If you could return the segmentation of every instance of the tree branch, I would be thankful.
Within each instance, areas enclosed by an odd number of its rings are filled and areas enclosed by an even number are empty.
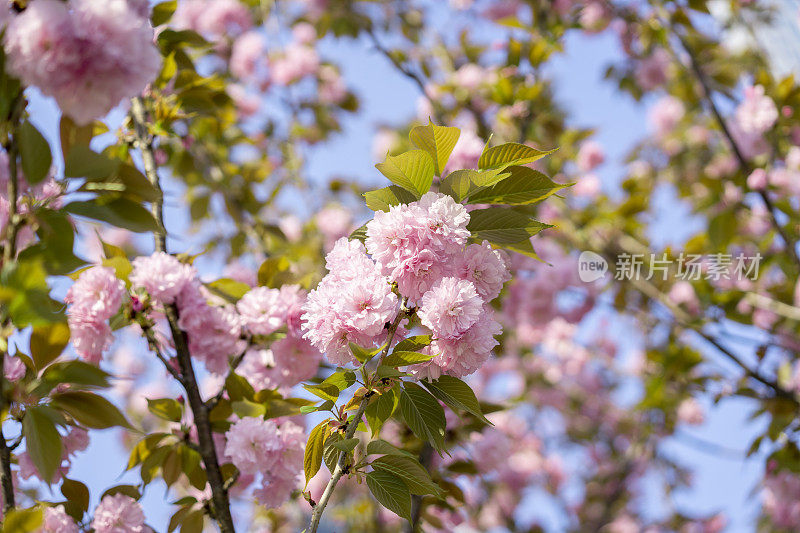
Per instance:
[[[334,471],[319,501],[313,509],[310,523],[307,529],[308,533],[316,533],[318,528],[325,508],[332,495],[337,484],[345,472],[346,460],[349,453],[342,451],[339,455]],[[353,437],[369,403],[370,395],[366,394],[360,403],[357,411],[352,420],[348,423],[344,438],[345,441]],[[380,359],[384,358],[390,349],[394,336],[399,325],[408,312],[406,305],[408,300],[405,298],[398,313],[390,327],[386,345],[380,355]]]
[[[3,506],[4,514],[6,514],[15,507],[15,499],[12,474],[11,471],[11,453],[4,435],[2,425],[2,420],[0,420],[0,483],[2,484],[3,498]],[[3,387],[4,376],[0,376],[0,413],[5,410],[5,401]],[[0,351],[0,370],[4,369],[6,350]]]
[[[212,501],[213,515],[223,533],[236,533],[231,513],[228,492],[220,468],[216,450],[214,444],[208,409],[201,397],[188,345],[187,335],[178,325],[178,308],[174,305],[167,305],[164,310],[172,335],[183,384],[193,415],[198,437],[199,451],[203,461],[212,493]],[[137,97],[132,99],[131,114],[133,120],[136,144],[142,155],[145,173],[148,179],[159,192],[159,199],[152,203],[152,212],[159,225],[159,229],[154,233],[156,250],[166,252],[166,232],[163,216],[163,192],[160,185],[153,149],[153,139],[148,130],[146,113],[142,99]]]

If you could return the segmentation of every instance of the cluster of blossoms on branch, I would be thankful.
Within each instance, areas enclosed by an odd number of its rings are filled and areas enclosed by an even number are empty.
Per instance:
[[[386,342],[386,326],[398,313],[401,303],[416,308],[421,324],[430,331],[433,342],[427,349],[434,358],[410,368],[420,378],[436,379],[443,373],[459,377],[474,373],[489,356],[501,329],[489,304],[499,295],[504,283],[510,279],[505,252],[494,250],[488,243],[468,244],[470,233],[466,228],[470,217],[466,209],[446,194],[428,192],[415,202],[393,206],[387,212],[379,211],[366,226],[366,247],[356,240],[340,239],[326,258],[328,273],[315,290],[310,293],[303,317],[306,337],[335,364],[342,365],[355,361],[350,349],[350,343],[369,348]]]
[[[160,69],[161,57],[153,42],[153,30],[148,19],[148,2],[140,0],[70,0],[66,2],[55,0],[35,0],[21,13],[13,15],[7,12],[0,13],[0,22],[7,24],[4,43],[11,71],[22,79],[25,84],[38,86],[45,94],[54,97],[63,111],[83,125],[106,114],[123,99],[139,94],[155,77]]]

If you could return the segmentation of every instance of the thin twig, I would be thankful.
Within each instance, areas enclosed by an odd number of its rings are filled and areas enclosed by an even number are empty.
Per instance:
[[[193,416],[197,432],[199,449],[212,493],[213,516],[218,523],[222,533],[235,533],[235,528],[230,509],[229,497],[221,471],[213,439],[208,410],[201,397],[188,346],[188,336],[178,325],[179,315],[177,307],[173,304],[165,306],[165,313],[172,335],[183,385]],[[148,130],[145,107],[141,98],[132,98],[131,112],[137,146],[141,152],[146,176],[159,193],[159,198],[152,203],[152,212],[160,227],[154,234],[156,251],[166,252],[166,232],[163,216],[163,194],[158,177],[153,148],[153,139]]]
[[[308,533],[316,533],[321,521],[322,515],[331,497],[338,482],[344,474],[348,452],[341,451],[339,455],[334,471],[319,501],[313,508],[311,519],[308,529]],[[367,393],[364,397],[361,401],[352,421],[348,423],[344,438],[343,440],[352,439],[369,403],[370,397]],[[403,303],[395,319],[392,323],[389,330],[387,342],[380,355],[380,359],[384,358],[390,349],[395,333],[401,321],[407,315],[408,309],[406,308],[407,298]]]

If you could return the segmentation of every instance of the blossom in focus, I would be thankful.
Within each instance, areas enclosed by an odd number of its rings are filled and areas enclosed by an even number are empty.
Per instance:
[[[134,288],[142,288],[156,301],[162,304],[172,304],[181,291],[197,277],[197,271],[193,266],[182,263],[175,257],[163,252],[156,252],[149,256],[136,257],[132,263],[133,270],[128,278]]]
[[[72,0],[65,2],[54,0],[36,0],[9,21],[5,36],[5,48],[9,61],[9,69],[27,84],[38,86],[45,94],[55,98],[63,112],[82,125],[103,116],[122,100],[141,93],[156,76],[161,65],[161,57],[153,42],[153,30],[147,17],[143,17],[124,0]]]
[[[119,493],[118,494],[105,496],[95,510],[94,518],[91,524],[96,533],[145,533],[150,529],[145,526],[145,516],[139,503],[129,496]]]
[[[103,353],[111,344],[113,340],[111,329],[107,322],[119,309],[125,290],[124,284],[116,278],[114,270],[108,267],[96,266],[81,273],[78,279],[68,291],[64,301],[69,305],[67,312],[71,340],[77,353],[89,362],[99,363]]]
[[[472,282],[451,277],[446,277],[437,282],[431,289],[423,295],[418,313],[422,324],[430,328],[437,339],[452,339],[461,335],[476,322],[483,313],[483,301],[479,296]]]
[[[237,302],[236,307],[242,319],[242,323],[254,335],[268,335],[282,326],[286,318],[287,308],[281,297],[281,293],[279,289],[264,287],[257,287],[250,290]]]

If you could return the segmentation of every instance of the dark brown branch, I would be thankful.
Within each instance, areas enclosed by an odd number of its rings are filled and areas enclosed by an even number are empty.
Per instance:
[[[202,399],[192,362],[186,333],[180,329],[178,310],[175,305],[167,305],[164,310],[171,331],[183,385],[193,415],[198,437],[198,448],[206,470],[208,481],[212,492],[211,505],[214,517],[223,533],[236,533],[230,509],[229,497],[221,471],[213,439],[213,434],[209,418],[209,411]],[[159,229],[154,233],[156,251],[166,252],[166,231],[163,218],[163,194],[158,177],[153,148],[153,140],[147,128],[147,117],[142,98],[132,98],[131,113],[133,121],[136,144],[142,155],[145,173],[148,179],[159,192],[159,199],[152,203],[152,212],[159,225]]]

